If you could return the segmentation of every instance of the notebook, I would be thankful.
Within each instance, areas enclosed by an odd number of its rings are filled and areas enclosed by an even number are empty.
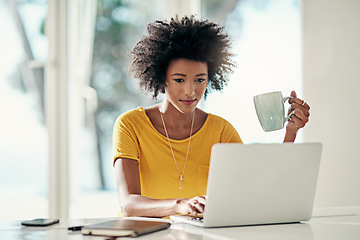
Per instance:
[[[105,236],[120,237],[124,237],[129,236],[134,237],[165,229],[170,228],[170,223],[157,221],[146,221],[138,220],[122,219],[118,219],[120,220],[115,220],[103,222],[91,225],[85,226],[81,229],[83,235]]]
[[[292,143],[276,144],[253,144],[249,145],[237,143],[220,143],[212,146],[207,189],[207,199],[203,218],[188,216],[175,215],[170,217],[173,221],[179,221],[203,227],[216,227],[250,225],[302,222],[311,218],[322,149],[321,143],[306,143],[296,144]]]

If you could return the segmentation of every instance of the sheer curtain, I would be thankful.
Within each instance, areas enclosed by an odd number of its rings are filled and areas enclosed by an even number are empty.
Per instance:
[[[83,217],[77,213],[84,200],[82,186],[84,175],[88,174],[84,165],[90,165],[94,168],[99,168],[99,158],[93,158],[89,161],[85,160],[91,155],[98,156],[97,138],[94,115],[97,108],[97,93],[95,89],[90,86],[95,31],[96,15],[99,1],[95,0],[78,0],[74,1],[69,1],[69,22],[68,26],[69,30],[69,90],[68,98],[69,102],[69,188],[70,195],[69,202],[69,217]],[[92,179],[96,178],[95,182],[101,181],[98,176],[94,175]],[[86,121],[86,127],[83,126]]]
[[[91,66],[95,12],[97,1],[92,0],[62,1],[48,0],[48,15],[46,21],[46,33],[49,43],[49,54],[45,70],[45,91],[46,121],[49,134],[49,209],[51,217],[69,218],[69,205],[76,196],[68,193],[71,185],[72,193],[77,193],[77,185],[73,178],[78,175],[79,170],[75,167],[79,157],[77,145],[82,140],[78,138],[79,124],[84,118],[84,102],[83,98],[88,98],[90,102],[96,100],[96,96],[89,87],[89,74]]]

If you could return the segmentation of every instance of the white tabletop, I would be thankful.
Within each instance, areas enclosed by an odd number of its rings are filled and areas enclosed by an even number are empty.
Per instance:
[[[162,240],[171,239],[213,240],[224,239],[271,240],[286,240],[337,240],[341,239],[352,240],[360,240],[360,214],[355,213],[353,214],[319,217],[314,217],[308,222],[296,224],[285,224],[256,226],[217,228],[210,228],[206,229],[185,224],[179,223],[173,223],[170,229],[164,230],[139,237],[136,239],[158,239]],[[69,239],[74,240],[83,239],[85,240],[92,239],[110,239],[99,237],[83,236],[80,231],[71,232],[66,229],[71,226],[85,225],[115,219],[109,218],[107,219],[88,219],[66,220],[61,220],[59,224],[47,227],[27,227],[21,226],[21,221],[4,221],[0,222],[0,239],[22,240],[29,239],[33,239],[64,240]],[[135,239],[133,238],[120,238],[123,239]],[[135,218],[139,220],[144,218]]]

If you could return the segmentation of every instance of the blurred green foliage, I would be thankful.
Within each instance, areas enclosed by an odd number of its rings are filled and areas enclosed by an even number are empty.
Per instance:
[[[146,23],[145,23],[147,12],[141,13],[142,6],[141,1],[100,0],[98,4],[96,22],[94,45],[91,79],[91,86],[97,91],[98,97],[98,108],[95,117],[96,118],[97,132],[100,142],[104,137],[107,138],[112,134],[112,128],[114,121],[119,114],[144,103],[144,98],[139,90],[137,81],[129,75],[127,69],[130,62],[129,56],[129,52],[134,44],[140,39],[146,29]]]

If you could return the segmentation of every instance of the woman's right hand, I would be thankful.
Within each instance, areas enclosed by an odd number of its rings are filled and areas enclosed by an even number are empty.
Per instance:
[[[203,195],[205,196],[197,196],[195,197],[190,199],[186,198],[178,199],[177,202],[177,213],[181,214],[182,215],[191,215],[195,216],[204,212],[206,200],[207,196]]]

